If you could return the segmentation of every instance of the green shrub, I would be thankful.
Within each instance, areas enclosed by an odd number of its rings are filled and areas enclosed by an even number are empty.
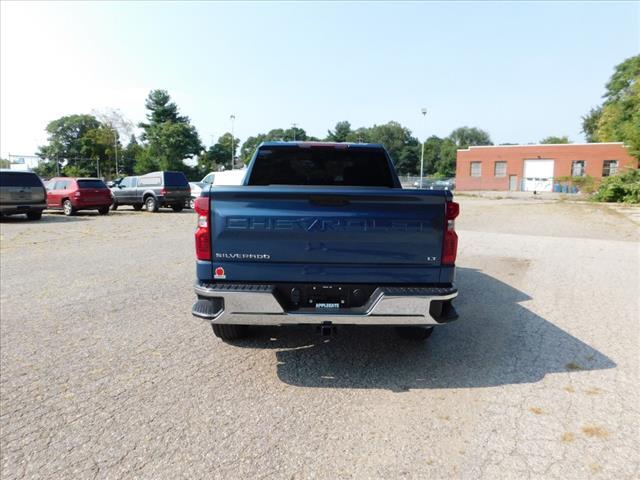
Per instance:
[[[632,169],[624,173],[604,178],[600,184],[598,189],[594,196],[597,201],[612,202],[640,203],[640,170],[636,169]]]

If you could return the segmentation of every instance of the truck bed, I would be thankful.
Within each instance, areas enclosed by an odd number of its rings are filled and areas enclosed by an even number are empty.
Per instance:
[[[451,200],[451,193],[446,191],[403,190],[398,188],[356,187],[244,186],[240,187],[218,187],[202,193],[210,199],[212,262],[198,262],[198,277],[200,281],[241,282],[256,282],[351,283],[385,285],[420,285],[452,283],[454,267],[441,262],[445,221],[446,202]],[[224,271],[224,275],[216,275],[216,268]]]

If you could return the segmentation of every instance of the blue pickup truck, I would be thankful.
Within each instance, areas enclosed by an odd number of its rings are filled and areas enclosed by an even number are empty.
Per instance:
[[[216,335],[227,342],[248,335],[248,325],[317,324],[323,333],[330,333],[335,325],[396,325],[400,334],[417,339],[427,339],[435,326],[455,320],[458,316],[451,302],[458,295],[454,283],[457,242],[454,223],[460,208],[447,190],[402,190],[390,157],[382,145],[315,142],[267,142],[258,147],[249,166],[242,186],[205,188],[194,204],[198,219],[195,240],[197,263],[196,301],[191,313],[210,322]]]

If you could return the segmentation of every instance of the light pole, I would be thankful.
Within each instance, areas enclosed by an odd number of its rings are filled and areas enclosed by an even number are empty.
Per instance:
[[[420,177],[419,186],[421,190],[423,187],[424,165],[424,150],[426,141],[426,137],[425,135],[425,139],[422,143],[421,161],[420,172]],[[423,114],[423,119],[424,119],[423,123],[426,124],[426,119],[427,109],[423,107],[420,112]]]
[[[116,179],[117,179],[119,174],[118,167],[117,148],[117,132],[116,130],[112,128],[112,131],[114,135],[114,147],[115,163],[115,167]]]
[[[297,123],[293,123],[292,125],[293,133],[293,140],[295,143],[296,139],[296,129],[298,124]]]
[[[231,168],[233,171],[234,167],[234,162],[235,158],[234,153],[234,126],[235,118],[236,118],[234,114],[230,114],[231,126]]]

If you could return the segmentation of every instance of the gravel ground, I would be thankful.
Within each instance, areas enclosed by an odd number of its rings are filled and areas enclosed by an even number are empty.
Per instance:
[[[215,339],[209,326],[191,316],[193,269],[192,237],[195,218],[191,212],[150,214],[122,209],[104,218],[88,212],[69,219],[51,212],[38,223],[12,219],[1,224],[0,413],[0,473],[2,478],[400,478],[636,478],[640,477],[639,364],[639,231],[626,213],[603,206],[544,200],[500,200],[461,197],[458,322],[438,328],[426,344],[399,339],[386,328],[344,328],[328,340],[305,328],[256,330],[256,338],[233,346]]]

